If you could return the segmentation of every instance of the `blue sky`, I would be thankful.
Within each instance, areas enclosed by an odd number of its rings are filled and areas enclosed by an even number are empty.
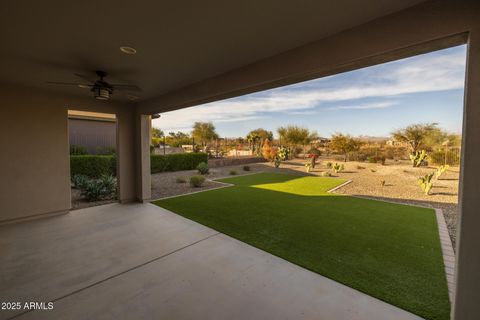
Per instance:
[[[460,134],[462,124],[466,45],[452,48],[345,73],[224,100],[161,114],[162,118],[154,120],[153,125],[167,132],[176,131],[190,132],[194,121],[212,121],[221,137],[231,137],[244,136],[251,130],[261,127],[276,133],[276,127],[292,124],[303,126],[318,132],[320,136],[329,137],[332,133],[339,132],[355,135],[388,136],[392,130],[414,123],[429,122],[437,122],[443,129]]]

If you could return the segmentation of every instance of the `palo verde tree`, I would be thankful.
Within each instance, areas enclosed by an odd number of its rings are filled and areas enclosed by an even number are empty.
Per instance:
[[[344,161],[346,162],[348,158],[348,153],[356,151],[360,149],[361,143],[360,141],[354,138],[349,135],[345,135],[340,133],[335,133],[337,134],[333,134],[331,138],[330,147],[337,152],[338,152],[344,155]]]
[[[216,133],[214,125],[210,122],[195,122],[193,128],[192,132],[192,136],[195,140],[195,142],[200,144],[204,150],[205,150],[208,143],[219,138],[219,135]]]

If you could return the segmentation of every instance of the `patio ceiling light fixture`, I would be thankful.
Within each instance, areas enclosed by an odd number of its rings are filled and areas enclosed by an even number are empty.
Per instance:
[[[135,48],[127,46],[121,46],[120,49],[120,51],[124,53],[129,55],[133,55],[136,54],[137,50]]]

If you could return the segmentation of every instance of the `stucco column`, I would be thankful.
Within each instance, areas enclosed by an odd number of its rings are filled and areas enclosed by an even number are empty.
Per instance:
[[[136,141],[135,128],[135,116],[134,112],[119,112],[117,115],[117,174],[119,189],[118,198],[121,203],[128,203],[136,200],[136,163],[135,154],[136,150],[135,145]]]
[[[137,200],[142,202],[151,198],[151,180],[150,157],[150,146],[151,120],[151,116],[147,115],[140,115],[142,114],[136,116],[137,127],[136,138],[136,151],[137,169],[136,173],[137,189]]]
[[[468,47],[465,96],[462,159],[460,179],[460,190],[459,194],[460,216],[458,229],[456,279],[456,293],[452,319],[458,320],[475,319],[480,319],[480,29],[471,31],[469,39]]]

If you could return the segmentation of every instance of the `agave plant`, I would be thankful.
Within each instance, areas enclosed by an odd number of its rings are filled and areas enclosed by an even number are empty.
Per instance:
[[[436,172],[432,172],[432,173],[424,175],[423,177],[419,177],[418,182],[419,184],[422,188],[426,195],[429,195],[431,188],[432,190],[433,184],[433,177],[435,173]]]
[[[337,173],[344,170],[344,166],[342,163],[341,165],[337,163],[335,163],[332,168],[333,169],[335,173]]]

